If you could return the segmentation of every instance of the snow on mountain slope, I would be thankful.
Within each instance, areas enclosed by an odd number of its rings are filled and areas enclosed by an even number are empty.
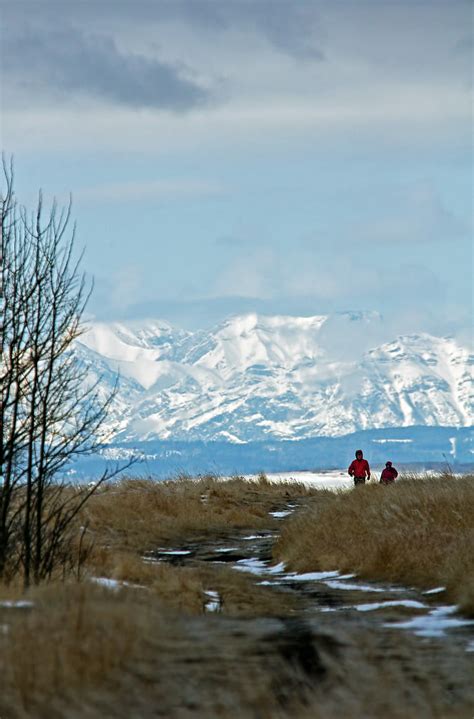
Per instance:
[[[426,334],[405,336],[375,348],[370,343],[382,318],[375,314],[344,313],[330,316],[298,317],[268,317],[252,314],[231,318],[209,331],[184,332],[160,321],[143,325],[94,325],[77,346],[82,361],[88,362],[92,377],[100,377],[105,389],[112,387],[116,372],[120,373],[120,388],[111,410],[110,427],[119,439],[223,439],[238,442],[272,438],[297,439],[322,435],[336,436],[363,429],[391,426],[430,425],[468,426],[474,415],[471,387],[473,361],[467,350],[449,338],[439,338]]]

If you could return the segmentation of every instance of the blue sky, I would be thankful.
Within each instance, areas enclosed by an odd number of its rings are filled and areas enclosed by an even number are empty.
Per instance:
[[[15,156],[18,195],[28,205],[39,187],[63,200],[72,191],[80,245],[86,245],[85,266],[97,283],[90,309],[100,319],[164,318],[186,327],[206,326],[232,313],[251,311],[308,315],[350,309],[378,311],[386,317],[387,334],[425,330],[438,333],[465,333],[472,317],[472,5],[464,0],[333,1],[233,0],[176,0],[60,3],[47,0],[0,2],[3,21],[1,130],[3,150]]]

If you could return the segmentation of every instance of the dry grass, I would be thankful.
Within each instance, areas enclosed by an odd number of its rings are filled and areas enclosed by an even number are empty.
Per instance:
[[[265,529],[276,525],[276,520],[268,514],[271,510],[282,508],[289,500],[307,496],[311,492],[300,483],[269,483],[263,474],[257,482],[250,482],[242,478],[221,481],[213,477],[207,477],[197,480],[183,479],[167,482],[156,482],[149,480],[125,480],[105,488],[91,498],[79,520],[88,526],[87,541],[92,544],[86,562],[82,569],[82,576],[107,577],[145,587],[172,608],[190,614],[202,614],[206,601],[205,590],[219,591],[222,601],[222,612],[230,614],[269,615],[278,613],[278,606],[272,594],[257,586],[251,578],[226,569],[203,565],[187,568],[159,563],[147,563],[142,560],[145,553],[174,543],[181,546],[188,541],[204,541],[210,537],[221,537],[242,529]]]
[[[441,585],[445,586],[451,599],[459,604],[464,613],[474,614],[474,475],[461,478],[445,475],[440,477],[406,478],[392,486],[366,485],[347,493],[343,493],[312,502],[311,508],[288,521],[275,548],[275,556],[299,571],[334,569],[355,571],[363,576],[410,584],[426,588]]]
[[[321,634],[319,623],[308,622],[297,597],[257,584],[253,576],[203,561],[184,567],[142,562],[142,552],[170,543],[212,541],[242,530],[276,526],[269,512],[299,498],[312,508],[289,522],[278,550],[298,568],[322,564],[336,566],[337,553],[313,533],[316,528],[326,527],[327,536],[341,536],[345,552],[355,537],[344,533],[355,517],[366,517],[369,525],[379,513],[406,527],[408,517],[430,517],[431,526],[440,521],[428,511],[437,493],[459,494],[457,504],[451,495],[444,512],[461,522],[473,494],[464,480],[446,489],[444,485],[408,482],[389,488],[363,487],[342,497],[326,492],[309,492],[300,485],[271,485],[263,479],[255,485],[238,478],[227,483],[208,478],[195,482],[158,483],[135,481],[122,482],[96,494],[80,521],[89,521],[89,536],[95,541],[82,575],[107,576],[133,584],[112,591],[88,581],[52,584],[30,590],[31,608],[0,608],[0,717],[8,719],[125,719],[131,716],[212,719],[273,719],[293,717],[319,719],[398,717],[471,717],[473,698],[469,691],[469,667],[465,651],[451,644],[434,657],[429,646],[405,635],[385,635],[356,626],[349,631],[338,622]],[[206,590],[217,591],[222,602],[220,615],[205,615]],[[361,528],[365,521],[358,522],[360,540],[375,545],[374,535]],[[440,533],[452,541],[454,519],[444,521]],[[19,587],[1,589],[1,598],[17,598]],[[284,553],[293,542],[298,550],[290,557]]]
[[[85,583],[43,587],[31,592],[34,608],[8,610],[8,631],[0,633],[0,669],[2,680],[0,715],[6,719],[123,719],[130,717],[181,719],[248,719],[309,718],[313,719],[398,718],[428,719],[435,716],[457,719],[472,717],[473,695],[470,685],[470,667],[464,649],[449,645],[434,657],[429,645],[397,633],[388,637],[356,627],[350,633],[340,625],[324,632],[300,618],[293,621],[287,617],[244,620],[196,617],[172,613],[148,592],[126,589],[114,592]]]
[[[290,715],[303,709],[311,693],[311,685],[299,669],[275,651],[270,640],[279,627],[278,622],[241,626],[221,622],[198,620],[171,612],[148,593],[125,589],[115,592],[88,584],[66,585],[37,588],[30,595],[35,607],[24,610],[11,610],[7,633],[0,633],[0,670],[2,677],[2,690],[0,694],[0,716],[10,719],[46,719],[101,717],[157,716],[178,717],[196,716],[201,717],[275,717],[288,715],[281,712],[281,690],[277,691],[275,681],[299,689],[299,693],[284,699],[284,704],[289,703]]]
[[[88,521],[90,530],[96,535],[100,543],[122,548],[132,548],[142,551],[191,536],[215,534],[237,528],[263,528],[273,524],[268,512],[281,506],[287,499],[310,494],[311,490],[298,483],[273,483],[263,480],[257,483],[239,477],[224,482],[213,477],[206,477],[195,481],[187,479],[165,482],[157,482],[150,480],[127,480],[111,485],[91,498],[85,509],[83,519]]]

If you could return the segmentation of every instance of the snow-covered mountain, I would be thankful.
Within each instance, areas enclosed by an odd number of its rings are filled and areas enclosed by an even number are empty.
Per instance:
[[[413,425],[468,426],[473,423],[474,409],[471,389],[473,357],[453,339],[423,334],[402,336],[379,346],[375,342],[382,320],[378,315],[369,313],[344,313],[328,316],[301,317],[246,315],[231,318],[209,331],[185,332],[160,321],[143,324],[94,324],[78,343],[76,349],[79,359],[90,369],[91,376],[100,378],[104,394],[114,385],[118,371],[120,376],[118,393],[110,412],[109,426],[116,440],[176,439],[225,440],[238,443],[263,439],[299,439],[320,436],[337,436],[364,429]]]

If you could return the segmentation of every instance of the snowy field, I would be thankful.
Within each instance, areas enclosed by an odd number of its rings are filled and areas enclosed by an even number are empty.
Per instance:
[[[349,477],[347,473],[341,470],[330,470],[326,471],[315,472],[307,471],[288,472],[276,473],[269,473],[266,475],[269,481],[274,482],[292,482],[290,481],[300,482],[308,486],[324,489],[336,490],[343,489],[348,489],[353,487],[353,480]],[[245,475],[249,479],[257,479],[259,475]],[[376,481],[375,478],[371,481]]]

